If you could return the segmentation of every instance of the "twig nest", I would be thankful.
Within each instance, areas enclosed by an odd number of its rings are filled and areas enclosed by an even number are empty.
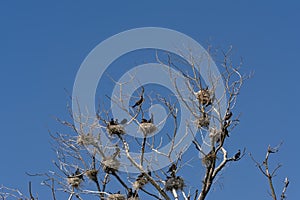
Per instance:
[[[113,135],[122,135],[126,133],[124,127],[121,125],[108,125],[107,128],[108,133],[112,136]]]
[[[203,128],[208,128],[210,123],[210,121],[209,117],[205,114],[203,115],[202,115],[198,118],[197,123],[198,129]]]
[[[148,122],[143,122],[145,123],[141,123],[139,126],[139,132],[141,132],[146,136],[150,135],[157,131],[157,127],[152,123]]]
[[[141,173],[137,178],[135,182],[133,184],[133,188],[136,190],[141,188],[148,183],[148,179],[145,174],[146,173]],[[151,175],[150,173],[149,175]]]
[[[107,199],[108,200],[125,200],[126,199],[124,195],[120,194],[110,194]]]
[[[205,165],[207,167],[211,166],[211,164],[215,161],[216,157],[216,153],[213,151],[210,152],[202,158],[202,162],[204,166]]]
[[[201,105],[203,105],[207,106],[212,104],[212,96],[210,91],[207,87],[206,89],[201,89],[197,92],[195,94]]]
[[[106,173],[110,173],[113,172],[118,171],[119,167],[120,167],[120,163],[117,159],[113,158],[104,158],[101,163],[102,163],[103,167],[103,169]]]
[[[75,188],[78,188],[83,180],[80,178],[76,176],[71,176],[67,178],[67,180],[68,184]]]
[[[165,187],[166,191],[172,191],[173,189],[178,190],[183,190],[184,185],[184,181],[182,177],[178,176],[176,177],[170,177],[166,180]]]
[[[87,177],[95,182],[97,182],[98,179],[97,178],[98,170],[94,169],[90,169],[92,170],[87,170],[86,173]]]
[[[82,134],[80,135],[78,135],[77,140],[77,144],[82,145],[91,145],[95,144],[95,140],[92,134],[86,134],[88,135]]]

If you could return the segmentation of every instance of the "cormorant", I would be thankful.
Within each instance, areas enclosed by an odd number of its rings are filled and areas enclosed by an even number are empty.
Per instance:
[[[144,99],[143,95],[141,95],[139,100],[135,102],[135,104],[131,107],[134,108],[137,106],[141,105],[143,103]]]
[[[238,152],[234,155],[234,160],[238,160],[240,158],[241,152],[239,148]]]

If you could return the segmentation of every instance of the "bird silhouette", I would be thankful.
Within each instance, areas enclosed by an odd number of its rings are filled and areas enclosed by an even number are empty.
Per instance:
[[[171,172],[176,171],[177,167],[175,163],[173,163],[169,168],[167,172],[167,173]]]
[[[83,177],[83,175],[80,171],[78,167],[75,172],[75,176],[82,180],[84,180]]]
[[[224,120],[226,121],[230,119],[232,117],[233,113],[232,112],[228,110],[225,115]]]
[[[238,152],[234,155],[234,160],[238,160],[240,158],[241,152],[239,148]]]
[[[143,117],[140,123],[147,123],[148,121],[144,118]]]
[[[144,99],[143,95],[141,95],[139,100],[135,102],[135,104],[131,107],[134,108],[137,106],[141,105],[143,103]]]
[[[110,122],[109,120],[109,125],[118,125],[118,120],[114,120],[114,118],[111,118]]]
[[[144,95],[143,97],[144,93],[144,87],[142,87],[142,91],[140,97],[141,98],[137,101],[136,101],[134,105],[130,107],[135,108],[137,106],[139,106],[143,103],[144,99]]]
[[[173,163],[169,168],[167,172],[168,174],[169,172],[171,176],[174,177],[176,176],[176,173],[177,167],[175,163]]]
[[[229,133],[228,128],[230,124],[231,123],[229,123],[225,121],[222,127],[222,131],[225,136],[229,137]]]

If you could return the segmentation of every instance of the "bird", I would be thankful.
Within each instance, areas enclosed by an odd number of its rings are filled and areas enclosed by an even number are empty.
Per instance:
[[[230,123],[228,123],[225,121],[223,126],[222,127],[222,132],[223,132],[225,136],[229,137],[229,132],[227,128],[229,127]]]
[[[135,102],[135,104],[131,107],[134,108],[137,106],[141,105],[143,103],[144,99],[143,95],[141,95],[139,100]]]
[[[137,198],[138,200],[138,196],[139,197],[137,192],[136,189],[133,193],[132,188],[129,188],[128,190],[127,199],[133,198],[131,199],[133,199]]]
[[[224,118],[225,121],[229,120],[232,116],[233,114],[231,111],[227,110],[227,111]]]
[[[115,121],[114,118],[111,118],[110,123],[109,121],[109,125],[117,125],[118,124],[118,120],[116,119]]]
[[[151,117],[148,121],[148,123],[153,123],[154,121],[154,119],[152,118],[154,118],[152,113],[151,112]]]
[[[241,154],[240,148],[237,153],[234,155],[234,159],[235,161],[239,159]]]
[[[176,174],[177,167],[175,163],[173,163],[169,168],[167,172],[168,173],[170,173],[172,177],[175,177],[175,172]]]
[[[144,118],[143,117],[140,123],[149,123],[147,122],[149,121]]]
[[[175,163],[173,163],[169,168],[167,172],[167,173],[171,172],[176,171],[177,167]]]
[[[80,171],[78,167],[75,172],[75,176],[82,180],[84,180],[83,177],[83,175]]]

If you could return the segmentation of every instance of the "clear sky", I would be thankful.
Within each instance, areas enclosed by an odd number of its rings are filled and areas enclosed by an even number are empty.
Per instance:
[[[106,1],[51,1],[45,2],[28,0],[24,1],[0,1],[0,85],[1,89],[0,108],[1,141],[0,146],[1,157],[0,172],[0,183],[27,191],[28,180],[33,180],[35,192],[39,192],[40,199],[48,199],[46,189],[38,187],[38,181],[26,176],[25,172],[43,172],[52,167],[51,161],[55,156],[51,149],[48,130],[59,130],[60,126],[54,121],[53,116],[67,117],[66,105],[68,98],[63,88],[71,92],[77,71],[84,58],[100,42],[113,35],[132,28],[151,26],[170,28],[189,35],[204,46],[209,43],[224,49],[233,44],[235,56],[243,56],[245,71],[255,71],[254,77],[246,82],[241,92],[237,110],[242,113],[241,122],[230,139],[233,146],[241,148],[245,147],[257,158],[262,160],[268,144],[275,145],[284,141],[279,153],[270,160],[274,163],[282,163],[283,165],[274,181],[278,192],[282,188],[284,176],[288,176],[291,182],[287,194],[289,199],[297,199],[299,193],[298,188],[300,184],[299,159],[297,154],[299,135],[298,124],[300,108],[298,101],[300,96],[298,87],[300,67],[299,55],[300,51],[300,28],[299,24],[300,14],[300,4],[295,1],[185,1]],[[233,163],[224,172],[221,180],[222,188],[215,186],[208,199],[269,199],[267,181],[255,167],[249,156],[245,156],[239,163]]]

